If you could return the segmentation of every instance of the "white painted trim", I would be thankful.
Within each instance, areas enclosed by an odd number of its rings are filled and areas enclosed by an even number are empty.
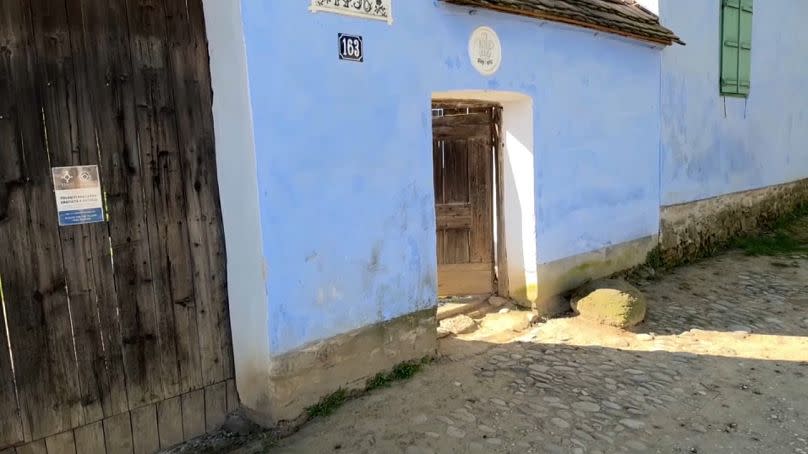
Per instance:
[[[514,92],[479,90],[465,90],[433,93],[433,99],[448,100],[475,100],[498,103],[503,107],[502,121],[503,185],[503,199],[502,214],[504,218],[505,247],[507,252],[507,261],[509,296],[524,303],[535,303],[538,296],[538,276],[537,267],[535,177],[533,106],[533,99],[526,95]]]
[[[269,384],[269,348],[268,305],[259,208],[257,170],[251,106],[248,83],[247,62],[240,0],[203,0],[210,59],[210,65],[213,96],[213,112],[218,178],[227,253],[228,291],[237,387],[243,405],[250,409],[258,409],[265,402]]]
[[[537,247],[535,186],[534,131],[533,99],[525,96],[515,100],[502,102],[503,110],[502,118],[504,163],[503,174],[503,213],[505,221],[505,237],[508,262],[509,289],[511,297],[526,303],[536,302],[538,296]]]

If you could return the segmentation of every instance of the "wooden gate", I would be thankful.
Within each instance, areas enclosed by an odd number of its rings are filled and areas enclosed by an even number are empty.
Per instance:
[[[440,296],[486,294],[495,292],[494,213],[494,159],[499,111],[498,107],[451,103],[433,105],[433,150],[434,182],[436,203],[438,271],[438,292]]]
[[[236,403],[226,284],[225,255],[216,177],[209,68],[201,0],[1,0],[0,5],[0,268],[2,312],[0,347],[0,451],[63,453],[148,452],[173,445],[217,427]],[[99,168],[107,222],[70,227],[58,227],[51,167],[95,164]]]

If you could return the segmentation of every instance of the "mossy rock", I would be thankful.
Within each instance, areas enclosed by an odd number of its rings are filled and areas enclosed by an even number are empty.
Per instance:
[[[623,280],[614,279],[595,281],[587,284],[576,290],[571,301],[572,309],[583,318],[597,322],[601,324],[622,328],[632,327],[640,323],[645,319],[647,308],[647,302],[641,291]]]

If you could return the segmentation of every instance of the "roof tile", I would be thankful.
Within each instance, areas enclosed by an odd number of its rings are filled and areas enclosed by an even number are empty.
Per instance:
[[[684,44],[672,31],[661,25],[658,17],[640,5],[634,0],[444,0],[445,2],[460,5],[484,8],[547,20],[561,22],[610,32],[642,40],[668,45],[675,43]]]

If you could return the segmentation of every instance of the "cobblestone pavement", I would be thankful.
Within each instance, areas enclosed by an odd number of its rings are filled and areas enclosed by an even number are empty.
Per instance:
[[[343,406],[330,417],[315,420],[272,449],[260,440],[243,445],[237,452],[305,453],[597,453],[625,452],[698,453],[808,453],[808,257],[747,257],[736,251],[692,266],[680,268],[655,280],[638,283],[649,299],[649,317],[634,333],[592,325],[575,318],[553,320],[516,333],[443,339],[440,359],[409,381],[367,395]]]

